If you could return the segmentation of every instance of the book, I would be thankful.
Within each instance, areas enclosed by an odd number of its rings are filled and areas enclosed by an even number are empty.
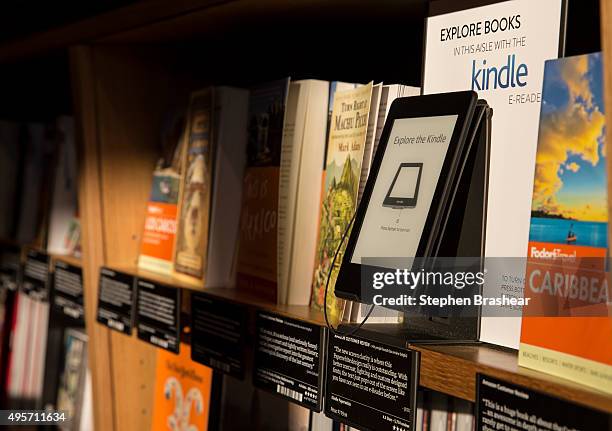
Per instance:
[[[278,277],[278,302],[282,304],[297,305],[309,305],[311,288],[310,277],[313,270],[318,222],[318,208],[312,202],[319,202],[321,191],[318,181],[312,179],[321,177],[325,148],[329,86],[327,81],[304,80],[292,82],[289,89],[283,132],[280,167],[277,241],[278,247],[277,265]]]
[[[368,136],[371,136],[373,131],[373,140],[370,153],[367,157],[367,162],[364,154],[364,165],[362,168],[362,175],[360,182],[359,200],[360,200],[369,174],[371,163],[379,143],[382,133],[388,112],[392,103],[396,98],[403,97],[416,96],[420,94],[420,88],[407,86],[398,84],[383,85],[379,88],[378,103],[378,108],[375,110],[371,109],[368,128]],[[367,323],[398,323],[400,319],[400,315],[398,311],[376,306],[368,319]],[[369,307],[363,304],[351,300],[352,305],[344,310],[347,322],[358,323],[362,322],[367,314]],[[376,121],[371,120],[373,115],[376,115]],[[374,100],[374,90],[372,104],[376,103]],[[369,148],[366,144],[366,152]]]
[[[63,430],[82,430],[81,424],[84,419],[84,408],[87,408],[88,386],[87,388],[88,376],[88,370],[87,347],[88,339],[86,334],[79,330],[70,328],[65,331],[64,340],[64,364],[57,393],[57,401],[56,410],[65,412],[70,421],[58,427]]]
[[[20,196],[18,196],[19,204],[17,219],[16,241],[21,244],[35,244],[42,247],[44,242],[41,237],[44,215],[46,208],[43,202],[43,190],[48,179],[48,168],[53,164],[49,162],[51,142],[48,138],[46,125],[42,123],[30,123],[24,131],[23,143],[26,149],[24,155],[23,164],[20,168]]]
[[[65,116],[57,118],[56,125],[56,132],[58,149],[52,199],[49,220],[49,232],[47,244],[47,252],[62,255],[74,254],[75,248],[67,238],[71,238],[75,220],[78,215],[78,187],[77,152],[75,138],[74,121],[72,117]]]
[[[179,430],[202,431],[208,430],[209,413],[213,370],[191,360],[190,345],[182,343],[178,355],[162,349],[157,349],[153,413],[151,431]]]
[[[336,299],[333,288],[342,259],[342,252],[346,245],[341,243],[342,237],[349,227],[357,206],[361,169],[364,153],[373,83],[350,90],[337,91],[334,96],[332,114],[327,149],[324,192],[321,206],[318,238],[312,289],[311,304],[321,310],[326,303],[328,316],[332,324],[337,324],[341,317],[343,302]],[[330,277],[329,288],[326,301],[325,292],[328,277]],[[338,256],[332,269],[332,261],[338,251]]]
[[[533,170],[537,140],[538,117],[545,60],[558,57],[564,44],[565,8],[563,0],[513,0],[466,8],[477,3],[435,1],[430,3],[430,15],[427,19],[423,79],[423,94],[430,94],[464,90],[473,90],[493,108],[489,179],[487,206],[485,256],[499,258],[514,257],[517,265],[510,268],[511,260],[507,259],[504,269],[488,271],[483,293],[486,297],[500,297],[522,287],[502,281],[510,279],[521,280],[524,274],[524,266],[519,263],[524,254],[528,239],[530,198],[533,187]],[[480,325],[480,340],[518,349],[520,330],[520,317],[505,316],[499,317],[484,313]],[[463,37],[447,34],[446,29],[467,28],[469,23],[481,25],[502,16],[520,17],[520,24],[502,33],[478,31]],[[508,40],[520,41],[513,46]],[[493,46],[491,50],[482,48]]]
[[[205,283],[206,287],[229,287],[235,284],[236,255],[240,217],[240,211],[244,171],[246,163],[247,128],[248,110],[248,98],[249,94],[247,90],[230,87],[215,87],[215,117],[213,186]]]
[[[289,78],[260,85],[251,89],[249,101],[247,156],[247,163],[244,176],[241,209],[236,284],[239,289],[246,289],[258,295],[263,299],[277,302],[277,215],[279,199],[279,177],[282,135]]]
[[[183,145],[184,124],[185,120],[183,111],[179,109],[168,115],[163,124],[161,136],[162,155],[159,159],[153,173],[151,191],[147,205],[142,239],[138,263],[139,268],[168,275],[173,272],[174,252],[174,245],[177,228],[178,203],[181,178],[181,160]]]
[[[612,395],[612,311],[607,306],[609,291],[607,281],[609,266],[607,173],[606,169],[605,108],[603,104],[602,55],[598,53],[546,61],[539,130],[528,246],[525,295],[531,301],[523,309],[519,365],[569,379]]]
[[[214,146],[213,128],[214,122],[214,109],[213,88],[208,88],[191,94],[187,119],[187,123],[182,164],[184,173],[180,190],[177,232],[176,237],[174,269],[175,273],[188,276],[203,281],[205,276],[207,260],[208,237],[213,174]]]

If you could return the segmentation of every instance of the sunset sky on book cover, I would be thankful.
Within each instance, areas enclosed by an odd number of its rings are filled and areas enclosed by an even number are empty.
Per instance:
[[[570,379],[612,394],[612,322],[608,306],[609,301],[607,279],[608,236],[607,185],[605,139],[605,117],[602,86],[602,61],[600,53],[547,61],[545,69],[531,217],[525,296],[531,298],[531,304],[523,310],[523,317],[519,361],[520,365]]]

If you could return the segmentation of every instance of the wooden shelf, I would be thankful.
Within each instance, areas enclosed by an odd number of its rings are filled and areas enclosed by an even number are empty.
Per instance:
[[[445,345],[426,344],[409,344],[409,348],[421,352],[420,386],[474,402],[476,397],[476,373],[482,373],[538,391],[606,412],[612,413],[612,396],[560,378],[518,366],[517,351],[485,344]],[[295,306],[279,305],[262,299],[252,293],[235,288],[200,288],[179,279],[133,268],[112,267],[112,269],[178,288],[187,289],[192,292],[199,292],[226,301],[258,309],[321,326],[326,325],[323,313],[313,309],[309,306]]]
[[[413,344],[409,347],[421,353],[420,385],[427,388],[471,401],[475,401],[476,391],[476,373],[482,373],[538,391],[606,412],[612,413],[612,396],[578,384],[553,376],[518,366],[518,359],[517,352],[506,349],[488,345],[462,345],[458,346],[424,345]]]
[[[136,277],[170,286],[208,295],[222,300],[263,310],[290,318],[307,322],[317,325],[322,326],[326,325],[323,313],[313,309],[307,305],[280,305],[273,302],[263,300],[258,296],[246,291],[236,288],[226,287],[208,288],[204,288],[199,284],[195,282],[189,282],[183,279],[135,268],[129,268],[113,266],[110,269],[132,275]]]
[[[53,266],[54,267],[56,261],[61,261],[69,264],[73,266],[81,268],[82,266],[82,262],[80,258],[70,255],[65,255],[55,254],[51,253],[50,255]]]

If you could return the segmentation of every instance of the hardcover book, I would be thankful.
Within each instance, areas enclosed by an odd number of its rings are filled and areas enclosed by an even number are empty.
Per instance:
[[[279,176],[282,136],[289,79],[283,79],[258,86],[250,90],[247,153],[247,164],[244,176],[237,265],[237,288],[247,289],[270,301],[277,302],[277,215],[279,199]]]
[[[213,152],[213,113],[214,109],[213,89],[209,88],[192,94],[189,108],[185,138],[185,151],[183,158],[184,177],[179,200],[179,210],[176,240],[174,269],[176,273],[203,280],[206,270],[211,193]]]
[[[604,95],[602,85],[602,58],[601,53],[546,61],[529,236],[525,296],[530,302],[523,310],[519,365],[566,378],[612,394],[612,319],[606,306],[610,296],[607,280],[609,268],[608,219]]]
[[[138,264],[139,268],[168,275],[172,273],[174,256],[174,246],[176,231],[181,169],[180,163],[182,146],[182,137],[184,129],[184,115],[175,112],[167,121],[162,134],[163,155],[159,160],[153,175],[151,193],[147,205],[144,228]]]
[[[364,153],[373,83],[350,90],[339,91],[334,94],[333,106],[328,139],[323,199],[322,199],[311,303],[316,308],[321,309],[327,304],[328,317],[333,324],[337,324],[341,316],[343,302],[337,299],[333,293],[335,281],[342,260],[345,244],[341,244],[341,239],[349,227],[357,206],[361,169]],[[331,277],[326,302],[325,289],[328,277]],[[333,269],[332,262],[339,248],[339,251]]]

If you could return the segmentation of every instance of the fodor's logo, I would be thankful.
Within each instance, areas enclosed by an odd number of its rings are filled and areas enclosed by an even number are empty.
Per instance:
[[[472,90],[479,90],[502,89],[518,87],[523,87],[527,85],[528,69],[527,65],[524,63],[517,64],[516,54],[508,55],[506,64],[500,67],[496,66],[487,66],[486,59],[479,61],[473,60],[472,64],[471,87]]]

